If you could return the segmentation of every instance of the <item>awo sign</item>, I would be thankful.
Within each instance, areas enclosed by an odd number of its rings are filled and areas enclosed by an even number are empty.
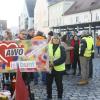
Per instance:
[[[24,56],[24,48],[12,48],[14,49],[10,48],[12,49],[6,49],[5,52],[5,57],[16,56]]]
[[[43,40],[43,42],[37,41],[34,43],[34,41],[30,40],[19,40],[15,41],[0,41],[0,72],[15,72],[18,66],[21,70],[21,72],[32,72],[43,71],[47,71],[49,69],[48,65],[48,61],[49,62],[47,58],[48,58],[47,45],[47,41]]]
[[[10,62],[13,61],[13,60],[15,56],[19,56],[24,55],[24,49],[17,44],[18,43],[12,42],[1,42],[0,45],[0,58],[2,61],[8,65],[10,65]]]

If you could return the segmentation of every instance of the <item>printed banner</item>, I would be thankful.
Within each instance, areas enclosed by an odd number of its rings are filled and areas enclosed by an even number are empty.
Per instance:
[[[20,68],[22,72],[27,72],[42,71],[47,71],[48,69],[48,61],[49,63],[48,59],[47,46],[47,41],[45,40],[41,40],[37,41],[33,40],[20,40],[16,41],[0,41],[0,72],[12,72],[16,71],[17,67],[19,67]]]

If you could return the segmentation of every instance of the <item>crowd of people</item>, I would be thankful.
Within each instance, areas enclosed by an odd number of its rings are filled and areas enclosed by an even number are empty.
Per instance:
[[[35,33],[35,31],[34,29],[30,29],[26,32],[25,30],[21,30],[19,34],[17,35],[16,36],[15,40],[26,40],[26,39],[38,40],[36,41],[47,39],[48,43],[49,63],[50,72],[41,72],[42,80],[43,84],[46,85],[47,95],[47,96],[46,100],[51,100],[52,98],[52,89],[53,79],[55,79],[56,87],[57,85],[58,100],[62,100],[63,92],[63,84],[62,79],[63,81],[63,75],[76,75],[80,76],[80,79],[77,85],[84,85],[88,84],[89,80],[89,78],[92,78],[93,76],[93,66],[92,61],[94,53],[94,40],[92,36],[87,32],[89,31],[83,31],[81,35],[77,37],[77,33],[71,34],[67,33],[62,36],[57,35],[59,34],[54,34],[53,30],[49,32],[47,38],[43,32],[39,31]],[[30,81],[34,81],[34,85],[37,85],[39,80],[38,81],[39,73],[37,72],[29,73],[23,72],[22,75],[24,80],[27,85],[28,83],[29,85]],[[14,39],[11,32],[8,30],[6,31],[5,32],[5,36],[4,34],[3,40],[9,41],[10,40],[14,40]],[[12,81],[13,77],[15,79],[16,74],[15,73],[11,73],[10,76]],[[31,100],[33,100],[32,98]],[[4,76],[5,78],[5,75]],[[31,96],[30,97],[31,99]]]

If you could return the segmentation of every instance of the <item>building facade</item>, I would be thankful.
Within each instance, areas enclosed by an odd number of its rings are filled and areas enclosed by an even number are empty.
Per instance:
[[[34,27],[34,9],[36,1],[37,0],[25,0],[25,2],[23,2],[23,7],[21,15],[19,17],[19,27],[20,31],[22,29],[29,29]]]
[[[36,3],[36,5],[34,11],[34,26],[35,30],[38,30],[46,32],[48,31],[48,4],[47,0],[42,0],[42,3],[41,0],[37,0]]]
[[[99,25],[100,27],[99,23],[100,19],[100,0],[86,0],[84,3],[84,0],[60,0],[60,1],[50,5],[49,8],[49,12],[48,10],[49,16],[49,27],[56,29],[65,29],[62,31],[66,30],[65,31],[71,27],[72,29],[76,29],[78,30],[82,28],[84,29],[84,27],[89,27],[87,28],[91,31],[93,28],[96,29],[100,28]],[[81,28],[79,27],[82,26]]]
[[[7,31],[7,20],[0,20],[0,36],[4,34],[3,33],[6,29]]]
[[[65,22],[64,18],[63,13],[64,15],[64,12],[70,8],[74,2],[74,1],[69,0],[71,1],[60,0],[58,3],[56,0],[56,3],[49,5],[49,25],[50,27],[57,26],[64,25],[64,20]]]

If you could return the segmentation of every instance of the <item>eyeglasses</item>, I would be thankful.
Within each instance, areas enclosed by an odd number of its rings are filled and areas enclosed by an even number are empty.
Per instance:
[[[55,39],[60,39],[58,38],[52,38]]]
[[[27,35],[23,33],[22,35]]]

